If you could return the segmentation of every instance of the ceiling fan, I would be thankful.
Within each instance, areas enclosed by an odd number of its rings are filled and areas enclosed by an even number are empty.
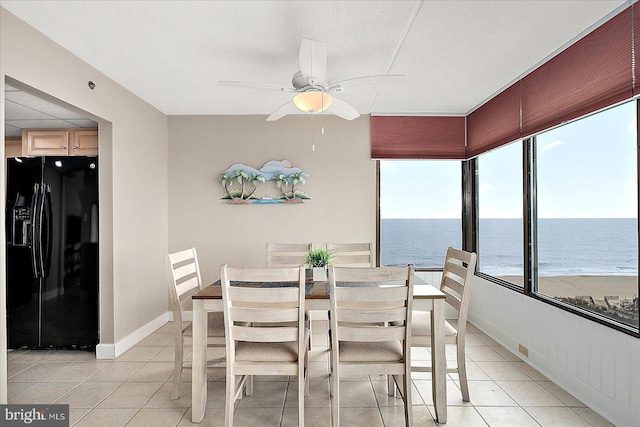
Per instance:
[[[404,79],[404,75],[377,75],[358,77],[335,82],[326,74],[326,53],[322,42],[309,39],[303,39],[299,49],[299,58],[300,70],[295,73],[292,78],[292,87],[281,86],[273,84],[237,81],[219,81],[220,85],[246,88],[265,89],[296,93],[293,99],[273,112],[266,121],[275,121],[288,114],[292,114],[300,111],[313,114],[324,111],[332,113],[347,120],[353,120],[360,115],[351,105],[331,95],[353,88],[368,86],[376,86],[402,82]]]

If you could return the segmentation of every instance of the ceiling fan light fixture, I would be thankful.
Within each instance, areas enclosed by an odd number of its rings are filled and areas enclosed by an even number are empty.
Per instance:
[[[307,91],[299,94],[294,97],[293,100],[294,105],[301,111],[307,113],[317,113],[329,108],[333,101],[332,96],[324,92],[315,90],[313,91]]]

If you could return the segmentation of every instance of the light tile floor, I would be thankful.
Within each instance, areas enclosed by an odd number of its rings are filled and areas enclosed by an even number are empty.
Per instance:
[[[168,323],[114,361],[96,360],[93,353],[73,351],[9,351],[8,356],[8,387],[9,403],[70,404],[70,425],[99,427],[108,426],[191,426],[191,395],[190,370],[184,371],[180,399],[170,400],[173,359],[173,325]],[[472,325],[468,326],[467,341],[467,365],[471,402],[462,402],[457,375],[449,374],[447,383],[448,409],[448,426],[607,426],[611,424]],[[361,375],[341,380],[341,425],[346,426],[404,426],[402,400],[387,396],[384,377]],[[237,405],[234,417],[236,426],[295,426],[297,421],[296,377],[256,377],[253,396],[241,400]],[[310,393],[305,402],[305,426],[328,426],[330,422],[330,402],[328,381],[326,321],[314,321],[314,336],[314,346],[310,360]],[[413,426],[435,426],[430,377],[429,373],[416,373],[413,377]],[[207,406],[202,426],[222,426],[224,419],[224,374],[212,373],[209,378]],[[430,352],[426,349],[413,350],[413,358],[418,363],[428,363]],[[455,366],[455,350],[447,347],[447,356]]]

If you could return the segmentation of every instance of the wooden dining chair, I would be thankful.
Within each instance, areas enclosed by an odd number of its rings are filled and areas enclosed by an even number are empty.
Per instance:
[[[248,397],[253,393],[251,377],[257,375],[294,375],[298,377],[298,426],[304,427],[304,397],[308,392],[308,352],[309,332],[305,325],[304,307],[305,297],[305,270],[303,266],[275,268],[242,268],[223,265],[221,271],[222,298],[226,330],[227,353],[225,426],[229,427],[233,426],[233,413],[236,399],[241,398],[243,390]],[[237,286],[238,282],[258,282],[262,283],[293,282],[291,287],[264,287],[260,288]]]
[[[181,251],[167,254],[165,260],[171,302],[175,328],[175,353],[172,391],[171,396],[172,400],[178,399],[182,370],[186,368],[191,368],[191,362],[186,360],[189,354],[185,355],[185,344],[189,344],[188,339],[192,337],[192,322],[184,320],[184,312],[190,310],[192,306],[192,295],[203,288],[196,250],[195,247]],[[225,347],[224,329],[224,318],[221,312],[208,313],[208,334],[207,343],[208,347]],[[215,368],[214,364],[207,368]],[[225,371],[221,366],[220,371]]]
[[[412,303],[414,267],[410,265],[403,267],[394,266],[361,268],[353,267],[341,267],[330,265],[328,276],[330,291],[330,359],[332,423],[334,427],[339,426],[340,414],[340,375],[345,374],[385,374],[393,377],[400,388],[404,400],[405,424],[409,426],[412,418],[411,389],[411,364],[410,360]],[[401,377],[401,386],[397,381]]]
[[[304,264],[304,258],[307,253],[312,247],[311,243],[294,244],[288,243],[267,243],[266,250],[266,267],[296,267]]]
[[[465,353],[465,343],[467,316],[471,291],[472,280],[475,270],[477,258],[476,254],[448,247],[446,254],[440,289],[446,296],[445,301],[456,309],[458,313],[456,327],[445,320],[445,343],[456,345],[456,352],[457,366],[454,368],[446,367],[446,373],[458,373],[463,401],[470,401],[466,372]],[[429,312],[419,311],[414,311],[411,334],[412,338],[411,345],[415,347],[431,347],[431,320]],[[431,366],[412,366],[412,372],[431,372]]]
[[[366,243],[327,243],[325,247],[335,255],[332,264],[343,267],[375,267],[375,261],[373,251],[373,245],[370,241]]]

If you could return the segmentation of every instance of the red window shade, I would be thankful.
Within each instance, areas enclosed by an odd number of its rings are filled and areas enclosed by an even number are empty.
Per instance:
[[[636,7],[635,5],[632,5],[631,10],[633,14],[633,32],[635,33],[634,40],[634,50],[636,59],[634,69],[635,84],[634,85],[634,95],[640,93],[640,30],[640,7]]]
[[[633,96],[632,83],[632,10],[628,8],[538,68],[522,79],[522,132],[525,137],[629,98]]]
[[[465,159],[465,117],[417,116],[371,116],[371,158],[376,159]]]
[[[471,158],[497,147],[520,138],[520,82],[517,82],[486,103],[467,117],[467,158]]]

